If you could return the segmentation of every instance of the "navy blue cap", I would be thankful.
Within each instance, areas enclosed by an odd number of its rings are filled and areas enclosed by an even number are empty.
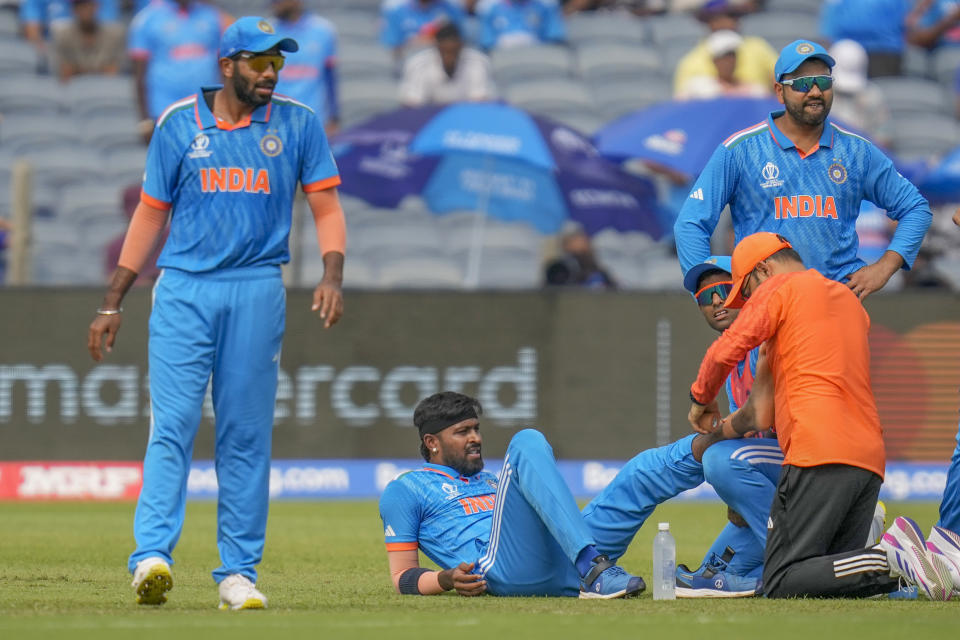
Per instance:
[[[808,40],[801,39],[792,42],[783,48],[775,65],[775,81],[780,82],[785,74],[794,72],[804,61],[813,58],[822,60],[832,69],[836,62],[829,54],[825,48],[819,44]]]
[[[694,266],[684,275],[683,285],[691,294],[695,294],[697,290],[697,284],[700,276],[706,272],[713,270],[720,270],[732,274],[731,256],[711,256],[704,261]]]
[[[278,47],[281,51],[296,52],[300,48],[295,40],[278,34],[272,24],[264,18],[255,16],[247,16],[237,20],[224,31],[220,43],[220,58],[229,58],[243,51],[258,53]]]

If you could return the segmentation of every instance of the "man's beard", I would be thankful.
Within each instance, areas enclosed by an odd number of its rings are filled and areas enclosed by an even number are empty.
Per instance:
[[[236,97],[242,102],[255,108],[260,107],[269,103],[272,96],[264,97],[259,96],[256,92],[257,85],[254,83],[250,83],[244,78],[238,74],[232,78],[232,82]],[[275,83],[269,82],[263,82],[258,86],[263,87],[268,87],[272,90],[275,86]]]
[[[465,450],[455,457],[447,455],[445,460],[448,466],[456,470],[461,476],[468,477],[472,476],[482,470],[484,465],[482,457],[474,459],[468,459],[467,456],[468,451]],[[476,453],[480,453],[480,446],[468,448],[471,452],[475,449]]]
[[[808,126],[820,126],[828,116],[831,105],[824,96],[819,99],[824,108],[818,113],[807,113],[804,108],[807,103],[806,97],[797,102],[785,101],[785,108],[794,120]]]

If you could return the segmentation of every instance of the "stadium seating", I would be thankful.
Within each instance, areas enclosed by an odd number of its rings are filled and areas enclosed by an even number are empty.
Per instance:
[[[573,56],[567,48],[556,46],[532,46],[492,51],[491,62],[496,81],[504,85],[509,85],[524,81],[537,81],[552,78],[568,78],[575,74],[575,68]]]
[[[874,82],[883,93],[885,106],[893,113],[898,114],[913,113],[931,113],[949,115],[952,110],[952,104],[942,85],[934,81],[921,78],[898,76],[875,78]]]

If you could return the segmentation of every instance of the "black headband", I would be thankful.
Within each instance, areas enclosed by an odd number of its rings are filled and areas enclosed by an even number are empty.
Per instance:
[[[466,408],[463,412],[453,418],[443,417],[428,420],[419,427],[419,432],[421,437],[426,434],[436,434],[443,430],[466,420],[478,418],[475,408],[471,406]]]

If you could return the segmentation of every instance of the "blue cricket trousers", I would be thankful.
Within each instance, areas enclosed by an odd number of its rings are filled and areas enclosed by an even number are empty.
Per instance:
[[[939,512],[940,517],[938,525],[954,532],[960,534],[960,430],[958,430],[957,441],[957,446],[952,456],[951,463],[948,473],[947,480]]]
[[[262,558],[268,507],[271,440],[281,345],[285,324],[285,294],[279,266],[260,266],[196,274],[167,268],[156,283],[150,320],[149,357],[151,428],[144,461],[143,484],[136,510],[134,528],[136,551],[128,558],[131,573],[140,559],[156,556],[172,563],[172,553],[182,531],[187,484],[195,437],[202,417],[202,406],[210,380],[216,421],[215,462],[218,484],[217,539],[221,565],[212,573],[216,583],[237,572],[256,582],[256,566]]]

